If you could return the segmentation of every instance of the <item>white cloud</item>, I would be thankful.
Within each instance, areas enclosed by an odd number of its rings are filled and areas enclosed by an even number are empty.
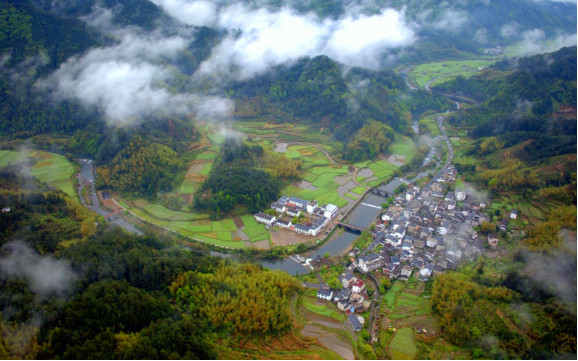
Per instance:
[[[62,293],[68,290],[77,277],[70,266],[70,262],[63,260],[59,260],[49,255],[43,256],[38,253],[21,241],[14,241],[4,245],[2,248],[7,254],[0,259],[0,267],[4,277],[24,277],[29,283],[30,288],[34,293],[45,295],[53,293]]]
[[[337,22],[324,50],[327,55],[347,64],[376,68],[379,64],[379,57],[389,48],[399,47],[408,45],[414,41],[414,32],[405,24],[404,14],[393,9],[386,9],[375,15],[370,16],[362,15],[356,17],[350,16]]]
[[[486,29],[478,29],[475,34],[474,37],[474,38],[478,43],[482,44],[486,44],[488,41],[488,33]]]
[[[436,21],[431,24],[433,28],[441,30],[456,31],[460,30],[469,20],[469,16],[465,11],[457,9],[450,8],[445,10],[438,16]]]
[[[217,4],[213,1],[200,0],[194,1],[170,0],[152,0],[152,2],[164,8],[169,13],[176,18],[185,23],[192,24],[199,26],[209,26],[214,25],[217,20]]]
[[[229,5],[218,1],[209,10],[205,0],[153,0],[171,15],[190,25],[212,25],[229,30],[230,34],[214,49],[209,59],[201,65],[201,74],[233,74],[238,78],[244,79],[265,71],[273,66],[290,62],[305,56],[327,55],[347,64],[374,68],[379,65],[381,57],[387,54],[388,49],[409,45],[416,39],[412,27],[406,22],[404,12],[391,9],[384,9],[373,15],[360,14],[360,7],[350,7],[347,14],[338,19],[322,19],[313,13],[302,14],[288,7],[273,10],[242,4]],[[209,16],[202,18],[198,15],[207,10]],[[188,12],[189,8],[201,9],[196,12]]]
[[[519,24],[515,22],[511,22],[513,23],[509,23],[502,26],[500,31],[502,36],[505,37],[514,37],[518,35],[519,33]]]
[[[318,55],[321,40],[325,34],[323,26],[316,22],[314,16],[301,16],[288,9],[276,13],[272,13],[265,9],[252,10],[242,5],[232,5],[221,10],[219,17],[218,26],[230,29],[240,29],[240,34],[233,33],[226,37],[213,51],[210,58],[201,65],[201,73],[207,73],[211,74],[238,68],[240,78],[246,78],[266,70],[271,66],[289,62],[305,55]]]
[[[179,36],[166,37],[157,33],[140,35],[128,29],[115,30],[114,34],[122,39],[117,45],[94,49],[82,56],[70,58],[48,77],[36,83],[40,88],[50,90],[56,100],[69,99],[77,99],[87,106],[93,106],[102,110],[109,124],[116,126],[131,124],[139,121],[143,116],[160,112],[168,114],[186,114],[194,112],[203,104],[204,97],[192,94],[174,94],[162,85],[172,77],[173,71],[169,66],[160,61],[160,57],[171,58],[175,56],[187,46],[189,40]]]

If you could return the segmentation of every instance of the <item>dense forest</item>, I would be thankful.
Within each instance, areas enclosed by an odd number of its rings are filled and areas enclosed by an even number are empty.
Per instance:
[[[465,108],[449,117],[450,124],[467,131],[473,141],[463,149],[465,155],[479,159],[475,164],[456,161],[456,167],[471,180],[482,183],[492,192],[507,191],[523,192],[530,198],[535,190],[538,196],[556,199],[568,203],[576,203],[576,47],[562,49],[554,53],[538,55],[517,60],[515,64],[511,61],[500,62],[482,73],[469,79],[459,78],[436,87],[438,91],[453,92],[476,99],[479,103]]]
[[[279,155],[265,150],[259,145],[246,145],[240,139],[228,138],[221,147],[221,152],[215,166],[204,183],[195,195],[193,207],[200,210],[210,210],[212,218],[220,218],[233,212],[238,205],[253,213],[265,209],[278,198],[281,187],[285,179],[294,179],[300,166],[300,161],[288,160]]]
[[[180,247],[151,235],[136,237],[106,223],[63,194],[44,190],[40,184],[35,190],[23,191],[23,186],[30,188],[30,180],[21,179],[8,170],[1,173],[0,205],[11,204],[11,211],[0,213],[2,232],[0,255],[0,308],[2,312],[0,340],[0,354],[1,358],[132,359],[209,359],[221,357],[237,342],[229,338],[232,331],[239,339],[266,334],[283,334],[291,330],[289,299],[300,289],[294,279],[283,273],[264,271],[259,266],[234,264],[211,257],[205,251]],[[214,305],[222,301],[222,307],[233,307],[241,318],[225,320]],[[92,229],[83,228],[86,221],[100,224]],[[215,317],[223,322],[211,322]],[[242,311],[249,306],[250,312]]]
[[[319,56],[311,59],[305,58],[291,66],[280,66],[268,73],[249,80],[233,83],[227,92],[236,102],[236,116],[242,119],[261,119],[270,122],[302,122],[318,128],[329,128],[336,138],[348,145],[352,141],[356,133],[370,120],[381,122],[402,134],[410,134],[412,114],[416,116],[429,109],[442,110],[451,105],[443,96],[420,91],[410,92],[403,80],[391,70],[375,71],[358,68],[346,69],[340,64],[326,56]],[[370,154],[363,154],[366,158]]]
[[[136,135],[129,144],[124,148],[113,158],[108,166],[110,173],[104,180],[111,188],[130,193],[143,196],[154,197],[158,191],[170,191],[174,185],[175,175],[181,170],[182,166],[175,152],[170,148],[164,145],[157,143],[153,143]]]

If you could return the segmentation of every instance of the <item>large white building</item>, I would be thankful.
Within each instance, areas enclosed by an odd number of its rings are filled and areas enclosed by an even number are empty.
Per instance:
[[[263,223],[268,225],[272,225],[276,220],[276,217],[270,215],[262,212],[260,212],[256,214],[255,213],[254,217],[258,222]]]
[[[337,214],[339,210],[339,208],[335,205],[331,204],[327,204],[324,208],[324,217],[330,219],[334,218]]]

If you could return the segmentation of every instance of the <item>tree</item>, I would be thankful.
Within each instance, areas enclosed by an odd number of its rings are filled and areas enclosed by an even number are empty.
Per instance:
[[[487,234],[492,233],[496,231],[496,225],[493,223],[483,221],[480,227],[480,231],[485,234]]]
[[[328,285],[332,288],[334,289],[338,289],[342,288],[342,284],[341,283],[338,279],[337,277],[333,277],[328,281]]]

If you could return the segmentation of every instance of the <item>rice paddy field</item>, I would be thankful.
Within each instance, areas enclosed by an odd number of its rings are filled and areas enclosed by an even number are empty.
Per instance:
[[[241,132],[253,137],[270,138],[274,137],[280,140],[290,142],[299,142],[299,141],[315,143],[322,147],[331,153],[340,148],[340,143],[330,139],[329,134],[326,134],[321,131],[317,131],[310,129],[308,125],[285,123],[279,124],[275,124],[258,121],[244,121],[240,122],[236,122],[231,126],[235,130]]]
[[[410,360],[415,358],[417,354],[417,348],[415,343],[415,339],[412,328],[403,328],[396,331],[394,336],[389,345],[390,352],[393,359],[402,360]]]
[[[342,322],[346,319],[342,312],[338,311],[339,310],[331,309],[330,307],[334,308],[332,305],[328,307],[328,304],[316,304],[316,297],[312,296],[312,297],[308,296],[304,297],[303,304],[304,307],[311,312],[324,316],[330,317]]]
[[[428,82],[437,77],[440,77],[429,85],[433,86],[436,84],[444,82],[458,76],[470,77],[480,71],[479,68],[484,68],[492,64],[495,60],[480,59],[480,60],[447,61],[422,64],[415,67],[410,76],[414,83],[423,89]]]
[[[73,178],[75,171],[75,167],[64,156],[53,153],[33,150],[29,151],[22,151],[0,150],[0,168],[13,164],[22,163],[31,157],[36,163],[30,167],[30,174],[39,181],[47,184],[66,193],[73,198],[78,199],[74,187]]]
[[[335,177],[348,174],[348,166],[330,165],[332,166],[322,166],[312,167],[303,173],[302,178],[304,181],[312,183],[310,188],[302,188],[293,184],[286,187],[280,192],[284,195],[298,197],[307,200],[315,199],[322,204],[334,204],[340,207],[346,206],[349,201],[339,196],[337,192],[339,184],[335,182]]]
[[[219,246],[227,248],[242,248],[246,247],[245,241],[254,242],[269,240],[269,233],[263,224],[257,223],[251,215],[247,215],[233,219],[226,219],[218,221],[210,221],[208,214],[189,212],[173,211],[161,205],[149,203],[145,200],[139,199],[134,201],[129,201],[125,200],[122,204],[134,215],[148,222],[188,237]]]
[[[309,200],[315,199],[321,204],[333,204],[344,208],[349,202],[358,200],[367,188],[353,183],[353,166],[335,164],[319,147],[330,154],[338,149],[338,144],[328,141],[328,137],[318,133],[310,132],[308,126],[288,124],[270,124],[262,122],[238,122],[233,124],[233,129],[249,136],[246,141],[250,144],[259,144],[265,149],[278,152],[287,158],[302,161],[300,181],[291,183],[281,190],[281,194]],[[269,232],[263,224],[257,223],[251,215],[220,221],[210,221],[208,214],[200,214],[183,211],[174,211],[157,204],[151,204],[144,200],[124,201],[127,209],[136,216],[146,221],[191,238],[223,247],[234,248],[244,248],[252,242],[270,241]],[[223,133],[208,123],[202,130],[204,139],[200,147],[190,153],[188,170],[182,182],[175,192],[181,195],[189,202],[210,173],[214,162],[218,156],[223,139]],[[362,163],[374,174],[370,177],[357,177],[366,186],[373,186],[387,180],[398,167],[384,160],[376,160]],[[393,152],[410,159],[415,148],[414,142],[409,137],[399,136],[391,147]],[[291,143],[304,141],[313,134],[315,146]],[[280,139],[291,139],[286,143]]]
[[[382,296],[381,309],[383,322],[381,326],[383,330],[380,334],[380,346],[383,350],[387,350],[392,359],[401,359],[430,358],[427,354],[418,354],[418,349],[426,349],[437,348],[437,337],[440,333],[439,327],[435,318],[432,313],[431,304],[429,297],[431,292],[431,283],[429,290],[425,283],[417,281],[413,275],[408,281],[395,281],[391,288]],[[426,329],[427,337],[416,335],[417,330]],[[396,328],[395,332],[388,331],[389,326]]]
[[[416,147],[415,143],[409,136],[398,135],[394,141],[390,146],[388,150],[389,154],[398,154],[404,156],[407,162],[411,161],[413,157]]]

